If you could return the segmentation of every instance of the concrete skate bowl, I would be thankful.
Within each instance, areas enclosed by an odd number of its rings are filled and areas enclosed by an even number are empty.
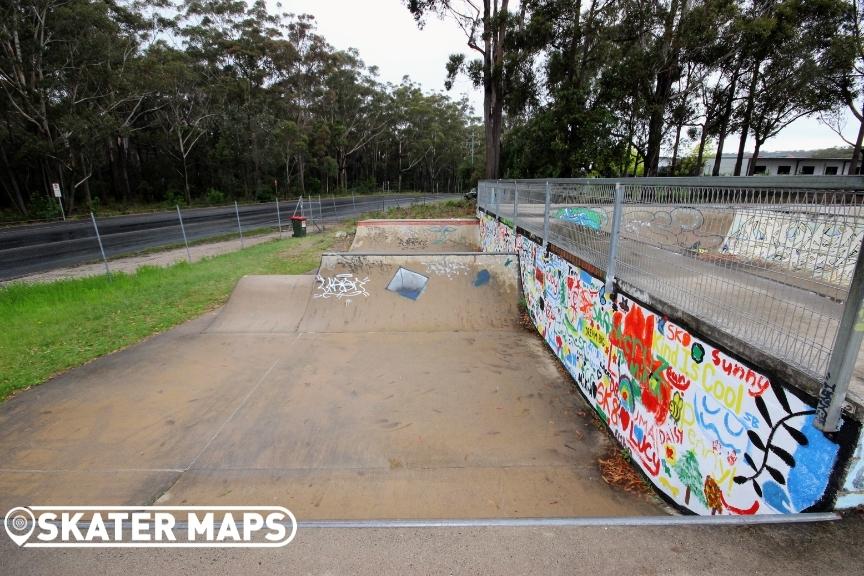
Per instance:
[[[477,219],[405,220],[373,220],[358,221],[355,237],[350,248],[350,252],[379,253],[438,253],[461,252],[479,252],[480,245],[479,223]]]
[[[519,325],[518,263],[513,254],[413,254],[391,255],[325,254],[317,275],[243,277],[223,309],[73,371],[0,405],[0,462],[0,505],[11,507],[27,501],[66,504],[254,505],[277,503],[289,508],[301,520],[444,519],[659,515],[665,511],[652,499],[619,491],[603,482],[597,464],[612,445],[541,341]]]

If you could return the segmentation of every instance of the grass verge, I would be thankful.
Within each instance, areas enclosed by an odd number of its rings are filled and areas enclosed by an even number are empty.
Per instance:
[[[460,199],[426,204],[417,204],[406,207],[396,207],[387,209],[382,215],[381,211],[365,213],[357,217],[355,221],[369,219],[418,219],[441,218],[472,218],[476,216],[476,204],[472,200]]]
[[[0,333],[0,401],[14,392],[43,382],[58,373],[129,345],[195,317],[224,303],[239,278],[247,274],[295,274],[307,272],[318,265],[321,253],[330,249],[336,239],[329,229],[327,234],[312,235],[302,239],[267,242],[239,251],[216,256],[193,264],[181,263],[166,268],[144,267],[132,274],[113,274],[110,280],[103,276],[65,280],[43,284],[12,283],[0,289],[0,320],[4,328]]]

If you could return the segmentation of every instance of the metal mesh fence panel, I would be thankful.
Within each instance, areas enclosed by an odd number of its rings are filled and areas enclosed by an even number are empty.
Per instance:
[[[682,183],[620,181],[624,190],[616,262],[616,280],[661,300],[781,360],[811,376],[821,379],[825,374],[864,233],[864,199],[859,186],[841,190],[833,180],[820,187],[812,180],[800,186],[786,180],[781,188],[755,184],[752,179],[737,185],[720,185],[692,180]],[[479,206],[505,220],[517,213],[517,225],[604,271],[608,269],[616,181],[572,180],[481,182],[478,198]],[[549,209],[545,210],[548,187]]]

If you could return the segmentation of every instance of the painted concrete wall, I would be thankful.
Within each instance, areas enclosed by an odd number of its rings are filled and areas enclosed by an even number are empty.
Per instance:
[[[778,383],[621,293],[612,300],[604,293],[603,282],[554,254],[548,254],[536,243],[483,214],[481,221],[482,249],[499,251],[512,245],[519,257],[523,291],[536,328],[578,384],[579,389],[659,492],[683,508],[698,514],[743,514],[786,513],[829,507],[832,494],[828,484],[839,462],[840,446],[813,427],[814,401]]]
[[[836,508],[841,509],[854,508],[860,506],[864,506],[864,433],[860,437],[854,453],[852,457],[842,486],[837,498],[836,504]]]
[[[362,220],[357,223],[356,232],[350,251],[355,252],[424,252],[428,253],[441,252],[475,252],[479,246],[479,235],[477,221],[473,219],[407,220],[373,220]]]

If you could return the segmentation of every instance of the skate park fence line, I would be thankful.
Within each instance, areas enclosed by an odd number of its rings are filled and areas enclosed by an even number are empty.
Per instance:
[[[107,275],[111,273],[111,261],[117,258],[134,255],[143,251],[176,247],[186,248],[186,259],[192,261],[195,242],[236,239],[243,245],[250,233],[271,232],[290,238],[291,216],[296,215],[306,216],[309,231],[324,231],[328,225],[363,215],[383,213],[392,208],[431,203],[459,197],[452,195],[417,195],[401,198],[336,197],[332,195],[315,195],[297,200],[276,201],[249,205],[197,208],[175,208],[166,212],[105,217],[91,214],[87,220],[67,221],[46,240],[35,243],[25,238],[6,240],[0,250],[4,263],[0,273],[0,280],[10,280],[35,273],[94,262],[103,262]],[[50,251],[51,259],[43,258]]]
[[[477,188],[483,250],[518,252],[524,295],[535,326],[576,381],[581,392],[660,493],[679,508],[698,514],[794,513],[864,504],[864,469],[860,436],[861,406],[845,400],[848,383],[861,341],[858,323],[864,274],[859,257],[864,231],[864,179],[857,177],[736,178],[587,179],[482,181]]]

